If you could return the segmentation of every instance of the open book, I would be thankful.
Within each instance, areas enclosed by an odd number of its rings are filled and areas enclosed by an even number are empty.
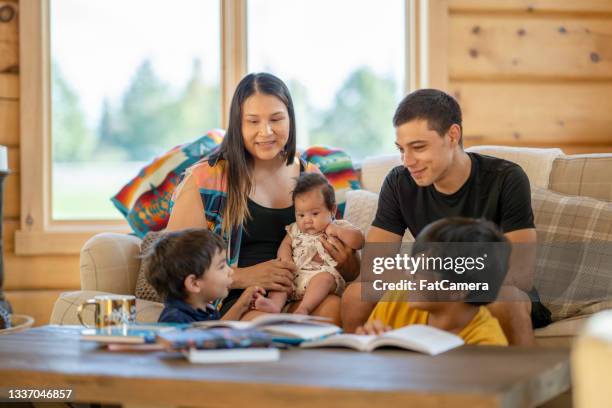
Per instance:
[[[319,340],[311,341],[302,343],[301,347],[305,348],[328,347],[346,347],[361,351],[365,351],[370,352],[377,348],[387,346],[402,348],[420,352],[431,355],[436,355],[460,346],[465,342],[458,336],[448,332],[426,325],[412,325],[387,332],[381,335],[368,335],[346,334],[335,335]]]
[[[236,329],[256,329],[271,334],[275,342],[280,342],[294,344],[304,341],[310,341],[319,339],[342,332],[339,327],[330,323],[328,318],[307,315],[281,313],[277,314],[266,314],[259,316],[251,321],[222,321],[222,320],[198,322],[194,324],[194,327],[203,328],[211,328],[226,327]]]
[[[284,323],[317,324],[325,324],[329,322],[329,318],[315,316],[296,314],[284,313],[270,314],[263,314],[250,321],[212,320],[192,323],[194,327],[202,327],[207,328],[216,327],[224,327],[236,329],[252,329],[257,328],[259,329],[264,326],[273,325]]]

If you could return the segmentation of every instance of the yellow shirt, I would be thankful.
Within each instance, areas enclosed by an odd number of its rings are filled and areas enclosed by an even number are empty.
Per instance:
[[[462,329],[458,335],[464,340],[466,344],[477,345],[498,345],[507,346],[508,342],[497,319],[491,315],[488,309],[484,306],[480,306],[478,312],[470,322]],[[412,308],[411,309],[408,302],[384,302],[380,301],[376,306],[369,318],[368,321],[379,320],[395,329],[409,325],[416,324],[428,324],[429,312]]]

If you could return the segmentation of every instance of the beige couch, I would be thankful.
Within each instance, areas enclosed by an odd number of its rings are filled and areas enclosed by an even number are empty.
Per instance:
[[[612,154],[598,154],[565,156],[560,149],[540,149],[480,146],[472,149],[481,153],[504,158],[518,163],[526,172],[533,186],[568,195],[590,197],[612,203]],[[50,320],[51,324],[77,324],[75,308],[81,301],[100,293],[134,294],[140,262],[140,240],[132,236],[109,233],[96,235],[85,244],[81,252],[80,270],[81,282],[81,291],[69,292],[65,293],[57,300]],[[365,229],[373,219],[376,208],[375,194],[379,192],[381,184],[389,170],[400,163],[397,155],[367,158],[362,164],[361,176],[363,189],[370,192],[351,192],[347,194],[346,219]],[[536,331],[537,343],[543,345],[567,345],[583,324],[587,316],[583,315],[561,320]],[[137,317],[140,322],[155,321],[162,308],[161,304],[138,299],[137,304]],[[363,195],[371,195],[370,205],[363,205]],[[405,239],[411,239],[408,233]],[[92,318],[86,315],[86,319]]]

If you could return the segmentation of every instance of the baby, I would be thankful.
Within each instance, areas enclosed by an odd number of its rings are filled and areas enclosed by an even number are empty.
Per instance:
[[[287,234],[280,246],[277,255],[280,260],[294,262],[297,269],[294,278],[295,289],[290,300],[301,301],[294,313],[301,314],[311,314],[327,296],[333,293],[341,295],[345,286],[345,281],[336,268],[337,263],[325,250],[320,240],[331,236],[336,238],[352,249],[360,249],[364,242],[364,237],[360,229],[343,220],[333,220],[336,209],[334,189],[323,175],[316,173],[302,173],[298,179],[292,195],[295,211],[296,222],[286,227]],[[268,297],[258,296],[255,302],[255,309],[276,314],[281,311],[287,299],[287,292],[269,292]]]

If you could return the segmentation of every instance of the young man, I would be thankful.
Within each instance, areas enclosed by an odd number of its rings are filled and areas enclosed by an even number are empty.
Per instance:
[[[402,157],[402,165],[391,170],[382,185],[376,216],[366,238],[366,242],[400,243],[406,228],[415,236],[429,223],[445,217],[458,216],[486,219],[493,222],[500,228],[511,243],[536,243],[536,237],[528,178],[519,166],[511,162],[464,151],[462,140],[462,114],[458,103],[450,96],[440,90],[424,89],[409,94],[399,105],[393,119],[396,135],[395,143]],[[513,300],[495,302],[488,306],[493,315],[498,318],[510,344],[533,344],[533,328],[549,324],[550,313],[538,302],[532,303],[531,299],[537,297],[529,272],[501,289],[500,298]],[[342,319],[345,331],[352,332],[366,321],[376,303],[361,301],[361,283],[355,282],[345,291],[342,301]]]

